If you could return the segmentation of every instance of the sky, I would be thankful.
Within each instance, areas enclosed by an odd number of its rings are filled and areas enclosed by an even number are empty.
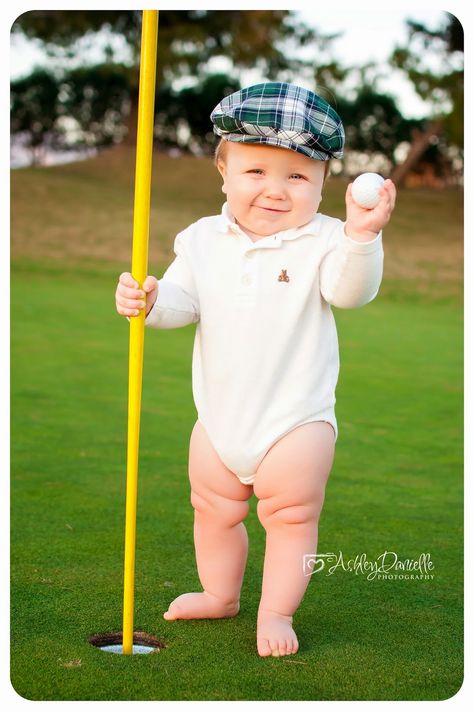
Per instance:
[[[425,9],[417,4],[412,13],[407,7],[393,6],[384,8],[381,3],[376,11],[368,5],[357,6],[354,2],[338,11],[331,9],[322,9],[314,3],[314,9],[300,8],[298,12],[302,20],[324,34],[341,33],[341,37],[332,42],[330,54],[345,66],[354,65],[361,65],[371,61],[381,65],[385,63],[395,45],[404,43],[407,37],[406,24],[407,18],[419,21],[431,28],[439,27],[444,15],[440,9]],[[12,35],[10,51],[10,75],[13,79],[29,73],[34,64],[49,66],[53,60],[49,59],[38,42],[24,39],[20,36]],[[407,117],[420,117],[426,115],[427,108],[412,88],[410,83],[401,72],[389,71],[386,78],[380,82],[377,88],[392,94],[397,98],[400,110]],[[121,59],[127,60],[129,55],[125,44],[118,37],[109,35],[108,41],[113,42],[117,52],[117,60]],[[248,71],[242,75],[242,84],[249,84],[261,80],[261,76],[256,72]],[[94,55],[94,46],[90,46],[84,43],[83,54],[90,60]],[[215,63],[213,67],[216,71],[230,69],[224,61]],[[310,79],[298,82],[312,88]]]
[[[397,44],[402,45],[406,43],[407,38],[406,19],[420,21],[431,29],[439,27],[444,18],[444,13],[438,10],[422,9],[415,3],[413,12],[396,4],[380,3],[378,10],[361,7],[354,1],[340,13],[326,10],[305,10],[300,13],[308,24],[316,27],[325,34],[340,32],[341,36],[332,43],[332,52],[344,66],[361,65],[371,62],[378,64],[384,64]],[[426,106],[418,96],[405,76],[392,70],[388,72],[387,78],[380,83],[380,89],[394,94],[398,98],[400,111],[407,117],[420,117],[426,114]]]

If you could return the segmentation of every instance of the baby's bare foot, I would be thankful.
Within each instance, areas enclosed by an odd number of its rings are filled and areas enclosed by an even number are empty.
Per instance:
[[[239,611],[239,602],[229,603],[222,602],[220,599],[213,595],[205,591],[203,592],[195,592],[183,594],[176,598],[170,605],[168,611],[163,616],[165,620],[186,619],[221,618],[235,616]]]
[[[298,649],[298,641],[292,626],[292,617],[279,614],[275,612],[267,610],[259,610],[257,622],[257,648],[260,656],[283,656],[296,653]]]

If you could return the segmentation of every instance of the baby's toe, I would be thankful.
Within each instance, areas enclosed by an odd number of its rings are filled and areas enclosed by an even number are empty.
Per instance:
[[[263,657],[272,655],[272,651],[270,647],[268,639],[263,638],[259,638],[257,641],[257,647],[259,655]]]
[[[272,656],[277,657],[281,656],[280,655],[280,646],[279,641],[275,639],[270,639],[269,642]]]
[[[169,620],[173,620],[178,618],[180,612],[179,607],[176,603],[172,602],[169,607],[167,611],[163,614],[164,619]]]

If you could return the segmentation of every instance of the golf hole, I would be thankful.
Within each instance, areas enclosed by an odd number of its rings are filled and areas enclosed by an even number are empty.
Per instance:
[[[89,639],[90,644],[103,651],[118,654],[123,654],[122,647],[123,636],[121,631],[116,633],[109,633],[93,635]],[[157,638],[144,632],[136,632],[133,636],[133,642],[132,651],[133,655],[138,654],[147,654],[160,651],[160,649],[165,648],[165,644]]]

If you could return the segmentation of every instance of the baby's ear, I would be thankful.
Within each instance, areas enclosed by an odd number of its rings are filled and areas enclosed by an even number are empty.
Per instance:
[[[216,165],[219,172],[223,180],[223,183],[221,189],[224,194],[228,193],[227,192],[226,183],[226,166],[224,161],[220,160],[219,160]]]
[[[216,162],[216,166],[223,179],[225,179],[226,173],[226,166],[225,162],[220,159]]]

